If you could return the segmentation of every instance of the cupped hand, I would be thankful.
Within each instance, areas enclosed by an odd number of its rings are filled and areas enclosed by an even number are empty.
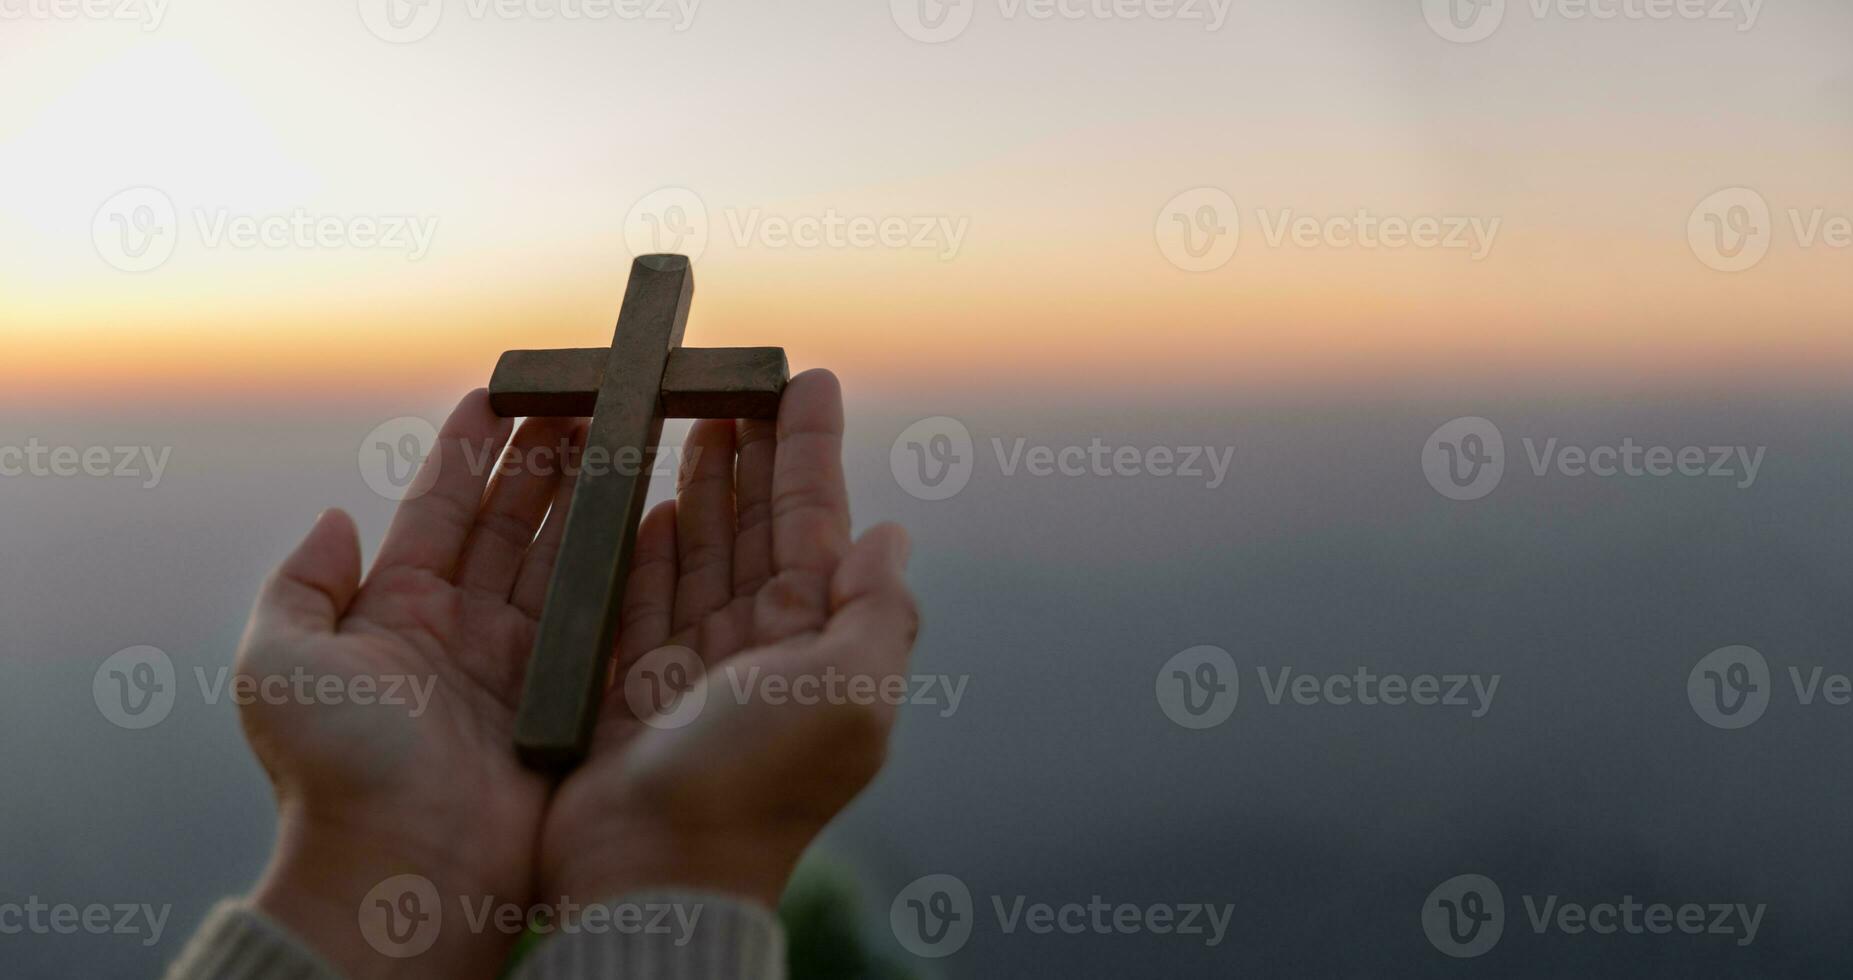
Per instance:
[[[878,525],[853,543],[842,464],[843,408],[837,379],[826,371],[810,371],[791,379],[776,421],[698,421],[689,434],[675,499],[652,509],[641,525],[621,612],[614,687],[605,697],[590,757],[558,789],[544,818],[537,871],[539,895],[586,903],[648,887],[730,892],[773,907],[805,846],[880,770],[894,716],[893,682],[903,675],[919,624],[914,600],[903,579],[908,543],[898,526]],[[633,673],[677,654],[698,659],[680,696],[701,706],[692,717],[652,698],[626,697],[625,681],[653,683]]]
[[[526,905],[532,897],[534,848],[550,784],[519,765],[511,748],[513,721],[558,534],[535,536],[553,501],[567,492],[557,451],[584,434],[578,420],[529,420],[507,447],[514,466],[496,465],[513,424],[491,412],[485,391],[467,395],[450,417],[412,487],[426,491],[403,502],[365,580],[355,524],[341,511],[327,511],[264,586],[238,654],[242,720],[252,747],[272,780],[279,807],[279,847],[253,900],[353,976],[495,976],[515,935],[465,929],[458,902]],[[371,888],[402,873],[431,881],[442,904],[443,928],[434,948],[402,961],[358,941],[357,918]]]

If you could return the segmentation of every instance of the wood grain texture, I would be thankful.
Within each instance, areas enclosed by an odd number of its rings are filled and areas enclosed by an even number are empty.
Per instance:
[[[661,406],[665,418],[774,418],[789,372],[784,349],[774,347],[745,348],[678,348],[671,351],[661,388]],[[608,347],[544,350],[514,350],[503,353],[489,385],[492,410],[503,417],[584,417],[593,415],[610,354]]]
[[[627,447],[642,448],[644,465],[640,468],[611,467],[581,472],[571,501],[561,548],[550,582],[516,723],[516,751],[526,766],[561,773],[577,765],[587,753],[605,686],[617,625],[617,617],[648,487],[648,476],[663,422],[658,398],[670,352],[682,339],[693,291],[693,275],[687,259],[679,256],[644,256],[634,262],[594,408],[587,447],[600,447],[616,460]]]

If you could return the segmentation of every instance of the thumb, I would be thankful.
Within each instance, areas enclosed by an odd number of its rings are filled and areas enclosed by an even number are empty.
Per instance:
[[[301,543],[267,579],[258,600],[255,619],[286,628],[312,632],[331,632],[349,607],[360,587],[361,557],[357,528],[350,516],[340,509],[324,510]]]

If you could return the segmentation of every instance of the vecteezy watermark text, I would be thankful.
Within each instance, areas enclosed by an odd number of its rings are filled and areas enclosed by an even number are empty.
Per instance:
[[[1037,935],[1134,935],[1179,936],[1212,948],[1224,942],[1234,913],[1233,904],[1113,902],[1095,894],[1082,901],[1034,901],[1027,895],[991,895],[988,904],[999,932],[1007,936],[1021,932]],[[958,952],[969,940],[977,920],[977,910],[969,887],[955,875],[936,874],[920,877],[898,892],[890,907],[890,926],[899,943],[910,952],[923,958],[942,958]]]
[[[347,705],[404,709],[409,717],[420,718],[430,705],[436,686],[436,677],[401,674],[317,674],[302,666],[275,673],[234,673],[230,667],[211,669],[196,666],[192,671],[201,704],[215,705],[227,700],[241,707],[255,705]],[[93,674],[93,698],[101,714],[114,725],[129,730],[148,729],[166,719],[178,701],[181,689],[173,659],[156,647],[143,645],[123,649],[105,660]]]
[[[702,902],[580,903],[563,896],[557,901],[515,904],[487,895],[455,895],[460,918],[451,921],[473,935],[497,934],[515,936],[530,932],[534,934],[664,936],[678,948],[689,944],[706,908]],[[434,945],[445,927],[444,902],[434,882],[418,874],[401,874],[381,881],[363,897],[357,912],[361,936],[380,954],[400,960],[421,955]]]
[[[172,906],[143,903],[88,903],[48,902],[33,894],[21,902],[0,903],[0,935],[112,935],[141,937],[141,946],[151,947],[159,943]]]
[[[694,22],[701,0],[462,0],[461,5],[454,0],[359,0],[359,13],[366,28],[379,39],[399,45],[424,40],[439,28],[449,9],[461,8],[465,16],[474,21],[485,20],[584,23],[667,23],[678,33],[688,30]]]
[[[1471,262],[1483,261],[1494,247],[1503,224],[1502,218],[1459,214],[1411,215],[1387,214],[1366,207],[1346,212],[1311,214],[1292,208],[1255,208],[1253,216],[1267,247],[1376,252],[1432,251],[1465,253]],[[1161,255],[1185,272],[1207,272],[1224,266],[1234,257],[1242,241],[1243,217],[1232,195],[1218,187],[1198,187],[1176,195],[1160,209],[1154,228]]]
[[[138,23],[144,33],[158,30],[163,22],[169,5],[168,0],[0,0],[0,21],[36,20],[41,21],[109,21]]]
[[[1253,669],[1264,700],[1272,707],[1289,706],[1437,707],[1466,709],[1472,719],[1481,719],[1490,711],[1501,681],[1500,674],[1454,673],[1381,673],[1368,666],[1328,673],[1297,672],[1292,666],[1269,667],[1257,665]],[[1241,676],[1233,657],[1221,648],[1204,645],[1183,650],[1162,665],[1155,680],[1156,698],[1162,712],[1178,726],[1199,731],[1220,725],[1232,715],[1241,695]]]
[[[522,474],[576,480],[581,474],[664,477],[694,464],[699,459],[700,447],[663,446],[648,454],[640,447],[581,446],[564,437],[557,442],[518,446],[512,443],[500,448],[489,442],[464,441],[459,444],[462,466],[473,475],[492,473],[500,479]],[[429,492],[443,472],[444,458],[431,456],[438,443],[438,429],[427,420],[416,416],[402,416],[379,424],[362,439],[356,459],[363,481],[380,496],[396,501],[415,499]]]
[[[68,479],[75,478],[116,479],[139,479],[143,489],[153,489],[158,486],[170,460],[173,447],[131,446],[93,446],[49,445],[34,436],[23,445],[0,445],[0,478],[26,477]]]
[[[1037,22],[1080,21],[1201,23],[1205,32],[1219,31],[1225,24],[1234,0],[996,0],[997,16],[1004,21],[1027,20]],[[972,25],[980,0],[890,0],[891,14],[897,26],[911,39],[930,44],[948,42],[960,36]]]
[[[302,207],[258,214],[238,212],[228,208],[194,207],[189,213],[199,247],[212,250],[348,249],[403,253],[410,262],[428,255],[439,223],[437,217],[388,213],[336,214],[317,212]],[[108,264],[126,273],[154,271],[171,259],[179,245],[185,225],[172,198],[158,188],[140,187],[121,191],[102,203],[93,217],[92,240],[98,254]]]
[[[1526,922],[1536,936],[1554,932],[1567,936],[1604,935],[1674,935],[1731,937],[1739,947],[1753,944],[1768,908],[1765,903],[1640,901],[1632,894],[1579,902],[1554,893],[1542,895],[1521,895]],[[1506,902],[1498,885],[1484,874],[1463,874],[1446,880],[1431,891],[1423,903],[1421,918],[1424,931],[1434,948],[1454,958],[1473,958],[1487,953],[1499,942],[1507,922]]]
[[[1528,436],[1522,440],[1526,460],[1533,476],[1554,475],[1567,478],[1697,478],[1726,480],[1741,491],[1754,486],[1768,450],[1763,446],[1693,444],[1680,446],[1644,444],[1626,436],[1620,442],[1587,446],[1566,443],[1554,436],[1538,440]],[[1460,502],[1485,497],[1498,487],[1507,469],[1505,438],[1497,426],[1485,418],[1472,416],[1453,419],[1437,428],[1424,445],[1421,457],[1422,469],[1431,486],[1443,496]]]
[[[1731,24],[1739,34],[1755,28],[1765,0],[1422,0],[1424,15],[1431,29],[1443,39],[1460,44],[1478,43],[1494,35],[1507,20],[1510,11],[1523,11],[1535,21],[1555,20],[1571,23],[1627,23],[1702,22]]]
[[[1024,476],[1037,479],[1108,478],[1172,478],[1203,481],[1206,489],[1215,490],[1222,486],[1232,468],[1234,446],[1180,445],[1113,445],[1096,436],[1084,444],[1033,444],[1021,435],[1011,440],[992,438],[991,447],[1001,477]],[[918,500],[945,500],[961,492],[975,472],[977,457],[970,432],[961,421],[944,416],[918,420],[902,431],[890,448],[891,472],[900,487]]]
[[[970,227],[970,217],[938,213],[855,213],[828,206],[818,211],[772,212],[760,207],[729,207],[722,209],[725,227],[734,248],[801,251],[902,250],[929,253],[941,261],[951,261],[959,255]],[[704,255],[710,242],[711,226],[708,205],[700,195],[684,187],[662,188],[640,199],[629,212],[624,226],[626,242],[634,255],[670,252],[686,255],[693,261]]]
[[[694,650],[674,644],[651,651],[626,668],[623,692],[635,716],[653,728],[678,729],[696,721],[714,696],[729,697],[737,704],[757,703],[778,707],[812,708],[822,706],[872,707],[909,705],[930,708],[941,718],[950,718],[961,708],[970,680],[969,675],[871,675],[827,666],[819,671],[794,674],[770,672],[757,665],[743,668],[728,662],[710,671]]]

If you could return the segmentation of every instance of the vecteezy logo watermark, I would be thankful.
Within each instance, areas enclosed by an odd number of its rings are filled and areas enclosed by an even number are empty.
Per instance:
[[[1171,264],[1186,272],[1209,272],[1226,265],[1235,255],[1240,243],[1241,229],[1239,210],[1231,196],[1224,190],[1214,187],[1199,187],[1179,193],[1161,208],[1155,223],[1155,233],[1160,251]]]
[[[43,21],[110,21],[139,23],[141,31],[145,33],[158,30],[164,20],[169,0],[0,0],[0,21],[30,20]]]
[[[93,699],[103,716],[118,727],[130,730],[146,729],[158,724],[168,716],[177,700],[177,680],[174,664],[164,652],[152,646],[143,645],[126,648],[110,656],[98,667],[93,676]]]
[[[708,685],[701,683],[706,668],[696,651],[684,646],[670,645],[650,651],[633,664],[625,674],[624,694],[634,716],[653,728],[676,729],[692,723],[704,711],[708,697]]]
[[[389,500],[398,501],[416,499],[428,492],[441,474],[441,457],[425,465],[438,439],[438,430],[432,423],[419,417],[403,416],[381,423],[364,437],[358,449],[357,460],[362,479],[374,492]]]
[[[1505,23],[1509,9],[1526,11],[1535,21],[1558,20],[1569,22],[1707,22],[1732,24],[1739,33],[1755,28],[1764,0],[1422,0],[1424,15],[1431,29],[1441,38],[1459,44],[1477,43],[1491,37]]]
[[[1424,14],[1432,30],[1444,39],[1458,43],[1474,43],[1490,37],[1502,24],[1506,14],[1507,0],[1423,0]]]
[[[1194,730],[1214,728],[1229,719],[1239,699],[1240,680],[1239,672],[1230,653],[1217,647],[1205,645],[1187,649],[1173,656],[1159,670],[1155,685],[1156,697],[1161,711],[1177,725]]]
[[[991,440],[1000,475],[1009,478],[1022,474],[1034,478],[1128,478],[1147,477],[1204,480],[1206,489],[1216,490],[1224,483],[1232,466],[1234,447],[1110,445],[1097,436],[1084,445],[1031,445],[1025,436],[1009,441],[997,437]],[[969,430],[955,418],[936,417],[914,422],[902,431],[890,448],[891,471],[899,486],[912,496],[925,501],[946,500],[964,489],[974,472],[977,457]]]
[[[1768,448],[1764,446],[1691,445],[1680,447],[1638,444],[1631,436],[1616,444],[1586,447],[1564,444],[1555,436],[1539,442],[1528,436],[1521,441],[1532,474],[1541,478],[1551,473],[1568,478],[1664,478],[1673,476],[1730,480],[1738,490],[1749,490],[1755,483]],[[1422,466],[1429,483],[1438,493],[1453,500],[1472,500],[1487,496],[1498,486],[1505,471],[1505,440],[1497,427],[1482,417],[1463,417],[1444,423],[1427,439],[1422,454]]]
[[[933,874],[916,879],[897,894],[890,907],[890,926],[899,943],[912,954],[925,958],[941,958],[958,952],[968,942],[974,927],[974,903],[968,887],[957,877],[947,874]]]
[[[333,215],[315,213],[303,208],[268,214],[240,214],[226,208],[197,208],[190,211],[199,246],[208,249],[348,249],[404,252],[409,261],[421,260],[429,251],[439,222],[435,217],[394,214]],[[184,225],[170,196],[157,188],[139,187],[119,192],[102,203],[93,217],[91,238],[100,257],[117,270],[132,273],[152,271],[169,261],[177,248]]]
[[[1297,673],[1291,665],[1271,670],[1258,664],[1254,670],[1265,701],[1271,706],[1405,706],[1466,708],[1475,720],[1489,713],[1501,680],[1500,674],[1380,674],[1366,666],[1328,674]],[[1224,650],[1211,646],[1194,646],[1173,656],[1160,668],[1154,685],[1161,712],[1181,727],[1198,730],[1216,727],[1228,719],[1240,698],[1241,686],[1234,659]]]
[[[1443,953],[1456,958],[1473,958],[1484,954],[1498,942],[1503,933],[1505,921],[1504,899],[1496,883],[1484,875],[1462,874],[1444,881],[1430,892],[1423,904],[1421,918],[1424,931],[1431,943]]]
[[[891,448],[891,471],[899,486],[917,499],[932,501],[947,499],[958,494],[968,483],[975,467],[974,447],[969,430],[958,420],[943,416],[919,420],[908,426],[897,438]]]
[[[201,703],[209,706],[228,700],[240,707],[254,705],[347,705],[407,708],[409,717],[418,718],[426,712],[435,691],[436,677],[395,674],[319,675],[299,666],[285,673],[233,675],[230,667],[193,669]],[[151,728],[167,718],[178,700],[180,688],[173,660],[158,648],[144,645],[124,649],[107,658],[93,674],[92,694],[99,711],[111,723],[130,731]]]
[[[1096,894],[1084,902],[1032,902],[1027,895],[994,895],[988,900],[1000,933],[1009,935],[1022,931],[1037,935],[1170,935],[1190,937],[1211,949],[1223,943],[1234,912],[1233,904],[1179,903],[1134,904],[1109,902]],[[977,919],[972,893],[958,877],[936,873],[915,880],[897,894],[890,907],[890,926],[899,943],[911,953],[926,958],[942,958],[958,952],[969,940]]]
[[[1771,696],[1771,676],[1768,663],[1759,651],[1746,646],[1728,646],[1711,652],[1699,661],[1687,676],[1688,700],[1700,718],[1713,727],[1729,730],[1746,727],[1761,718],[1768,706]]]
[[[1002,20],[1062,21],[1139,21],[1201,23],[1206,32],[1219,31],[1226,22],[1233,0],[996,0],[998,15]],[[942,43],[960,37],[972,23],[979,0],[890,0],[891,13],[897,26],[911,39],[925,43]]]
[[[1758,721],[1771,705],[1776,687],[1770,666],[1759,650],[1736,644],[1715,650],[1703,657],[1688,674],[1686,686],[1689,702],[1698,716],[1707,724],[1726,731],[1744,728]],[[1819,664],[1806,668],[1793,664],[1784,670],[1799,708],[1821,704],[1840,708],[1853,704],[1853,677],[1843,673],[1830,673]]]
[[[1726,273],[1746,272],[1763,262],[1772,248],[1778,227],[1787,226],[1798,249],[1826,248],[1841,251],[1853,249],[1853,214],[1833,213],[1824,207],[1784,209],[1786,221],[1775,220],[1770,204],[1760,192],[1744,186],[1717,191],[1699,203],[1689,215],[1687,230],[1688,242],[1695,256],[1710,269]]]
[[[1478,499],[1492,493],[1502,479],[1505,466],[1504,437],[1493,423],[1481,417],[1463,417],[1444,423],[1430,436],[1423,449],[1422,464],[1425,475],[1433,488],[1447,498],[1459,501]]]
[[[1376,251],[1457,251],[1467,253],[1471,262],[1482,261],[1493,250],[1503,219],[1464,215],[1392,215],[1361,208],[1349,213],[1305,214],[1290,208],[1256,208],[1254,218],[1268,248],[1287,248]],[[1187,272],[1206,272],[1222,267],[1234,257],[1241,240],[1242,218],[1232,196],[1217,187],[1199,187],[1179,194],[1161,208],[1154,227],[1160,251],[1175,267]]]
[[[705,907],[702,903],[647,902],[643,903],[583,904],[562,896],[557,902],[516,903],[498,902],[494,896],[456,896],[462,918],[451,920],[473,935],[578,934],[661,935],[680,948],[691,941]],[[369,945],[383,955],[400,960],[428,952],[440,936],[445,919],[440,895],[431,880],[416,874],[403,874],[381,881],[364,896],[358,910],[359,927]]]
[[[462,0],[461,7],[470,20],[593,22],[669,22],[678,34],[692,27],[701,0]],[[361,21],[373,35],[389,43],[404,44],[424,40],[438,29],[446,13],[447,0],[357,0]]]
[[[30,477],[67,479],[76,478],[140,480],[143,490],[158,487],[172,455],[172,447],[132,446],[91,446],[47,445],[35,437],[20,445],[0,445],[0,478]]]
[[[1767,909],[1767,904],[1640,902],[1631,893],[1616,899],[1591,902],[1566,901],[1556,894],[1521,896],[1526,922],[1536,936],[1555,931],[1567,936],[1600,935],[1671,935],[1733,937],[1737,947],[1753,944]],[[1454,958],[1478,957],[1491,950],[1503,934],[1507,914],[1499,886],[1485,875],[1465,874],[1447,880],[1430,892],[1421,910],[1424,933],[1438,950]]]
[[[932,252],[941,262],[956,259],[970,227],[970,217],[954,217],[942,214],[854,214],[827,207],[820,212],[791,214],[769,213],[764,209],[728,207],[722,211],[729,237],[734,247],[779,250],[910,250]],[[704,200],[688,188],[662,188],[640,199],[625,218],[625,240],[633,255],[679,253],[695,261],[706,251],[710,239],[709,212]]]
[[[626,244],[634,256],[663,253],[672,253],[686,255],[691,262],[698,261],[709,245],[709,219],[705,201],[694,191],[680,187],[661,188],[644,196],[628,212],[624,225]]]
[[[139,937],[142,947],[152,947],[159,943],[172,906],[141,903],[53,903],[32,894],[23,902],[0,902],[0,935],[105,935]]]
[[[932,707],[941,718],[950,718],[961,706],[970,680],[969,675],[873,675],[844,672],[830,665],[819,672],[797,674],[769,673],[759,666],[723,665],[718,672],[709,672],[694,649],[672,644],[649,652],[625,670],[624,695],[634,714],[646,724],[659,729],[677,729],[696,721],[713,696],[730,697],[735,703],[808,708],[822,705],[871,707],[877,704]]]
[[[442,903],[433,882],[417,874],[403,874],[386,879],[375,886],[363,897],[358,910],[358,923],[362,936],[375,951],[390,958],[410,958],[424,953],[435,944],[442,927]]]
[[[1688,241],[1696,257],[1707,266],[1717,271],[1730,273],[1746,271],[1760,263],[1767,255],[1773,239],[1774,225],[1769,205],[1762,195],[1751,189],[1739,187],[1718,191],[1695,206],[1688,220]]]
[[[121,191],[104,202],[93,215],[92,238],[99,255],[110,265],[122,271],[131,273],[149,271],[162,265],[172,256],[178,241],[180,228],[177,212],[171,198],[164,192],[152,187],[137,187]]]

